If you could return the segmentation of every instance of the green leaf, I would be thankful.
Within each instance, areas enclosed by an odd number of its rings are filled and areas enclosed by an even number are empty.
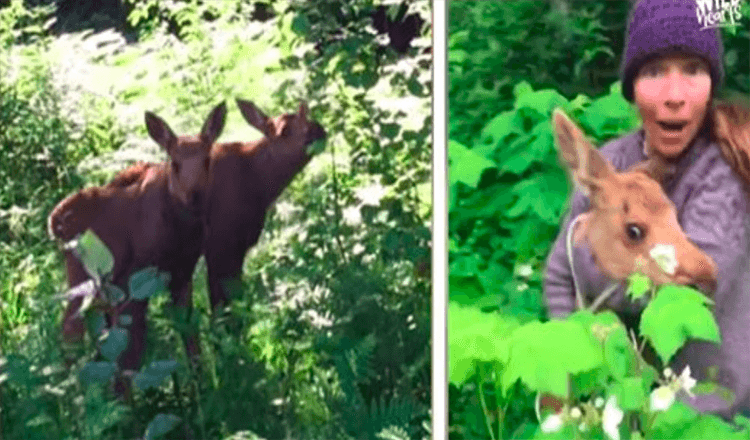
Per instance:
[[[448,307],[448,358],[449,378],[450,382],[458,385],[463,383],[475,373],[475,361],[499,363],[507,357],[507,336],[519,325],[517,320],[513,317],[500,315],[496,313],[484,313],[473,307],[466,307],[451,301]]]
[[[657,353],[665,364],[688,339],[702,339],[720,344],[720,333],[713,315],[706,305],[710,300],[694,289],[683,286],[666,285],[661,287],[643,312],[640,325],[641,334],[649,338]]]
[[[647,293],[652,287],[652,283],[650,279],[646,276],[638,273],[633,273],[628,279],[628,293],[632,299],[637,299],[641,297]]]
[[[131,297],[136,300],[145,300],[159,292],[166,291],[166,286],[168,282],[169,274],[165,273],[160,273],[156,267],[152,266],[138,271],[132,274],[129,280],[129,289]]]
[[[605,360],[611,374],[617,379],[623,379],[631,372],[633,358],[635,354],[632,349],[624,327],[619,326],[610,331],[607,336],[604,343],[604,354]]]
[[[296,33],[300,35],[305,35],[309,32],[311,27],[310,22],[306,14],[301,13],[296,15],[292,21],[291,25],[291,29]]]
[[[450,140],[448,152],[449,158],[449,181],[451,185],[461,182],[473,188],[476,188],[483,172],[489,168],[495,167],[495,163],[484,157],[478,155],[458,142]]]
[[[128,342],[128,332],[125,328],[113,327],[102,337],[103,341],[100,350],[103,356],[110,361],[115,362],[117,358],[127,346]]]
[[[553,109],[560,106],[564,106],[568,104],[568,102],[558,91],[551,89],[546,89],[537,91],[522,93],[514,103],[514,108],[518,109],[525,108],[529,108],[535,110],[542,115],[547,116],[551,115]]]
[[[510,219],[516,219],[524,215],[532,214],[550,224],[558,224],[561,210],[566,199],[568,188],[564,173],[544,173],[520,182],[512,187],[511,191],[518,197],[515,203],[505,212],[505,216]]]
[[[106,362],[103,361],[99,362],[89,362],[83,367],[79,373],[79,378],[84,385],[99,383],[102,384],[108,383],[112,378],[117,368],[116,364],[112,362]]]
[[[125,292],[118,286],[110,283],[107,283],[103,286],[102,290],[108,293],[107,297],[112,303],[116,304],[121,302],[125,300],[127,296]]]
[[[513,89],[513,94],[516,100],[520,100],[525,96],[531,93],[533,93],[533,89],[531,85],[526,81],[522,81],[516,85]]]
[[[507,366],[502,376],[502,387],[506,391],[519,379],[532,390],[563,396],[568,395],[568,375],[584,372],[600,367],[603,361],[601,345],[580,322],[567,320],[565,321],[551,321],[543,324],[539,322],[531,322],[517,329],[510,335]],[[565,355],[574,352],[575,356]]]
[[[137,388],[141,390],[144,390],[151,387],[155,388],[159,387],[164,380],[166,378],[177,368],[178,364],[176,361],[170,360],[165,361],[156,361],[152,362],[141,370],[134,378],[134,383]]]
[[[394,139],[398,134],[401,128],[400,124],[392,123],[381,123],[380,126],[380,134],[385,137],[389,139]]]
[[[522,127],[518,126],[515,116],[516,112],[514,111],[506,111],[496,116],[487,123],[483,129],[480,136],[479,144],[484,145],[490,145],[494,151],[495,146],[507,136],[514,133],[520,134],[523,133]]]
[[[159,438],[171,431],[180,423],[181,419],[175,415],[160,413],[155,416],[149,424],[145,432],[144,437],[147,440],[151,440]]]
[[[732,439],[748,438],[748,432],[747,428],[737,431],[719,417],[714,415],[704,414],[698,417],[696,411],[684,403],[677,401],[666,410],[655,414],[651,434],[651,438],[680,440],[684,439],[695,440],[711,438]]]
[[[81,235],[77,241],[75,250],[87,271],[91,276],[99,279],[113,271],[114,261],[112,254],[106,246],[93,231],[89,229]]]
[[[624,378],[614,385],[612,389],[617,398],[618,405],[624,410],[639,410],[645,405],[649,388],[644,388],[641,377],[627,377],[629,378]]]

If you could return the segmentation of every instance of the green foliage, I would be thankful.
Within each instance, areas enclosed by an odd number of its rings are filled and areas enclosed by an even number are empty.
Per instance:
[[[131,274],[129,282],[129,292],[133,299],[140,300],[146,300],[158,293],[166,291],[169,280],[169,273],[159,273],[155,267],[149,267]]]
[[[659,293],[644,311],[641,318],[641,324],[642,334],[655,342],[655,348],[664,363],[689,339],[698,339],[721,343],[721,339],[718,327],[713,319],[713,314],[705,305],[709,300],[701,293],[693,289],[680,286],[669,286],[660,289]],[[685,320],[681,327],[668,324],[676,322],[680,317],[685,315],[694,316],[692,320]]]
[[[639,119],[620,95],[618,83],[612,86],[608,95],[593,100],[581,94],[570,102],[552,90],[533,90],[525,81],[514,88],[516,99],[513,110],[504,112],[487,123],[476,144],[468,148],[453,140],[449,142],[450,192],[449,219],[451,300],[484,308],[502,308],[513,312],[541,316],[541,263],[549,252],[552,239],[556,236],[570,185],[558,161],[554,145],[550,117],[552,110],[558,106],[577,119],[579,124],[599,143],[613,136],[621,135],[635,127]]]
[[[448,31],[449,107],[449,138],[465,144],[472,144],[484,123],[502,111],[510,110],[513,102],[513,87],[523,81],[533,82],[535,88],[555,87],[564,97],[576,94],[599,95],[616,79],[619,60],[614,53],[621,49],[626,22],[628,2],[573,2],[565,1],[547,2],[525,1],[502,2],[461,1],[450,3]]]
[[[11,0],[7,6],[0,8],[0,48],[4,49],[15,43],[29,43],[43,38],[45,31],[43,27],[43,22],[49,18],[54,9],[54,5],[37,6],[29,8],[24,4],[24,0]]]
[[[405,10],[390,2],[273,2],[274,19],[257,23],[249,12],[263,1],[157,0],[125,3],[139,43],[98,47],[103,35],[66,35],[70,40],[47,38],[44,45],[13,45],[14,74],[8,86],[30,110],[26,114],[41,113],[40,92],[47,91],[57,104],[42,118],[23,117],[34,127],[59,118],[62,150],[56,164],[72,176],[53,194],[45,194],[39,218],[27,221],[29,246],[13,245],[0,260],[6,290],[13,293],[0,313],[16,320],[0,331],[0,346],[11,353],[23,353],[26,386],[10,380],[1,383],[0,434],[5,438],[171,438],[398,438],[423,439],[429,436],[430,374],[430,282],[431,154],[429,25],[424,24],[406,54],[389,49],[386,35],[373,32],[371,13],[382,5],[395,21],[415,12],[427,23],[431,17],[429,1],[411,2]],[[86,264],[101,278],[68,293],[83,296],[89,335],[75,351],[70,369],[60,368],[58,287],[64,282],[63,260],[46,233],[46,216],[57,201],[84,186],[104,183],[133,159],[161,160],[140,147],[147,140],[142,118],[144,109],[158,112],[176,132],[195,134],[209,107],[236,97],[252,100],[271,117],[295,109],[302,99],[329,134],[326,144],[310,146],[318,155],[292,183],[270,211],[261,240],[249,255],[231,307],[222,311],[208,311],[205,264],[201,263],[194,276],[195,310],[190,316],[173,310],[163,292],[167,280],[148,267],[131,275],[126,286],[113,286],[108,278],[108,254],[91,249],[98,256]],[[149,299],[147,346],[142,369],[134,374],[133,395],[126,412],[112,402],[111,380],[124,374],[109,360],[118,358],[131,316],[120,315],[110,324],[104,314],[130,297]],[[255,139],[258,133],[230,111],[224,135],[227,141]],[[191,369],[179,335],[196,332],[202,344],[200,368]],[[100,71],[95,84],[73,84],[76,72]],[[16,171],[9,181],[16,185],[40,177]],[[71,43],[80,45],[80,53],[63,50]],[[56,52],[70,63],[62,70]],[[55,374],[41,375],[51,365]],[[335,15],[343,26],[330,23]]]
[[[127,20],[130,25],[138,30],[141,38],[147,38],[163,26],[168,25],[179,38],[184,40],[201,39],[203,35],[200,24],[205,20],[214,20],[222,16],[236,18],[249,11],[248,6],[254,2],[248,1],[226,1],[220,2],[200,0],[148,0],[144,1],[130,0],[123,0],[132,8],[129,14]]]
[[[75,244],[75,253],[89,273],[94,279],[99,280],[112,271],[114,266],[114,257],[106,246],[93,231],[88,230],[82,234]]]
[[[175,428],[180,421],[179,417],[169,414],[158,414],[151,422],[146,430],[145,439],[150,440],[159,438],[170,431]]]
[[[652,408],[654,385],[671,386],[673,379],[668,376],[663,379],[642,357],[626,334],[624,326],[612,311],[595,314],[587,311],[576,312],[564,321],[530,322],[520,326],[516,324],[503,328],[499,323],[517,323],[515,318],[502,315],[482,313],[473,308],[451,304],[451,319],[457,321],[452,328],[462,327],[450,341],[449,356],[452,384],[456,386],[475,383],[484,388],[489,380],[503,392],[491,396],[498,408],[493,411],[480,390],[482,417],[486,419],[489,432],[493,431],[493,419],[498,418],[499,436],[514,425],[502,424],[516,384],[521,384],[533,393],[547,393],[565,399],[567,406],[562,415],[575,406],[584,411],[595,411],[594,406],[586,407],[597,397],[616,396],[618,408],[649,422],[639,428],[646,438],[680,438],[685,435],[699,435],[714,426],[722,432],[737,432],[729,425],[714,416],[701,415],[677,403],[665,411]],[[688,338],[681,333],[688,329],[687,336],[719,342],[713,315],[704,308],[706,298],[689,288],[666,285],[658,289],[644,311],[640,331],[655,347],[665,363]],[[720,390],[715,383],[708,382],[692,391],[698,394]],[[671,306],[681,310],[657,321],[652,318]],[[536,438],[556,438],[573,434],[566,428],[551,437],[537,433]],[[486,335],[493,329],[498,340],[488,345]],[[593,429],[588,434],[576,433],[583,438],[598,438]],[[586,422],[598,424],[601,414]],[[478,376],[470,374],[471,362]],[[546,415],[542,415],[535,423],[540,423]]]

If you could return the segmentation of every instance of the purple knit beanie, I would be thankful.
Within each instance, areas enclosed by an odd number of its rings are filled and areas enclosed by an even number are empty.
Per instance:
[[[698,19],[695,0],[639,0],[632,10],[626,34],[626,45],[621,67],[622,92],[627,101],[634,102],[633,81],[641,66],[655,57],[677,51],[698,56],[708,63],[712,82],[712,91],[717,90],[722,84],[724,75],[723,62],[723,47],[721,37],[717,29],[712,28],[704,29]]]

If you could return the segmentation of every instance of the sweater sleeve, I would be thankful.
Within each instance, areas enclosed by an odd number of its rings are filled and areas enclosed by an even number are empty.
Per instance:
[[[688,237],[698,246],[713,258],[718,270],[717,284],[714,293],[715,315],[721,331],[720,356],[715,356],[715,346],[709,347],[707,343],[697,342],[686,346],[680,358],[689,364],[700,378],[705,376],[701,370],[719,362],[722,368],[718,381],[736,392],[738,397],[737,406],[747,406],[747,399],[750,392],[750,313],[750,251],[750,243],[748,221],[748,201],[744,185],[724,162],[714,166],[694,188],[681,213],[681,223]]]
[[[680,222],[686,234],[696,245],[713,258],[718,270],[718,279],[715,294],[719,306],[732,291],[740,270],[748,270],[741,265],[746,259],[748,248],[746,217],[747,209],[747,198],[742,184],[729,167],[716,165],[710,172],[702,177],[700,184],[695,187],[682,209]]]

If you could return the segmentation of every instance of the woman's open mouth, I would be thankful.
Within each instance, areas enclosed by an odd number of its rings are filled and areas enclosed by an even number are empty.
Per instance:
[[[659,125],[664,131],[674,133],[679,133],[687,124],[687,122],[677,122],[657,121]]]

